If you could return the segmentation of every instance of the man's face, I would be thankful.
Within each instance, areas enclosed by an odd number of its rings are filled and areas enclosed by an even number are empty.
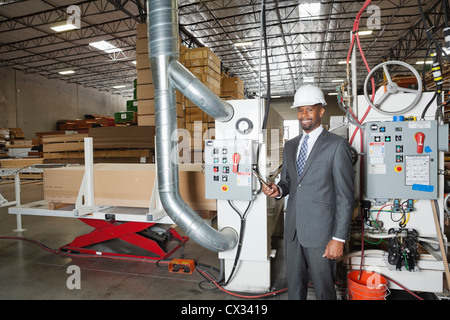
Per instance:
[[[297,107],[297,118],[300,122],[302,129],[307,133],[311,132],[318,127],[321,123],[321,118],[325,111],[321,104],[315,104],[317,105],[305,106]]]

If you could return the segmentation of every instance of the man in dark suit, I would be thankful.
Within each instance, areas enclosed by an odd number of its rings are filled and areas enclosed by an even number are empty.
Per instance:
[[[297,90],[292,108],[297,108],[297,117],[303,130],[302,134],[286,142],[284,149],[281,178],[278,184],[270,183],[268,188],[262,188],[265,195],[279,199],[289,195],[285,220],[285,238],[288,290],[288,299],[306,299],[308,284],[310,275],[317,299],[337,299],[334,283],[336,271],[336,260],[343,255],[344,244],[348,237],[354,202],[353,170],[349,143],[343,138],[324,129],[321,124],[321,118],[325,112],[324,105],[326,105],[323,93],[319,88],[311,85],[304,85]]]

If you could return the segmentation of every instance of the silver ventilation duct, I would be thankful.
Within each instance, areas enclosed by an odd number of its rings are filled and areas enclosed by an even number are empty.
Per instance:
[[[179,57],[178,34],[178,10],[176,0],[147,0],[147,18],[149,42],[149,54],[155,93],[156,145],[158,183],[161,202],[165,210],[172,220],[193,240],[208,249],[217,252],[227,251],[235,247],[238,239],[236,231],[231,228],[225,228],[219,231],[206,224],[182,199],[179,192],[178,163],[171,158],[172,151],[177,149],[177,140],[172,139],[172,135],[177,129],[175,88],[204,111],[219,121],[229,121],[233,116],[233,109],[231,105],[220,99],[208,88],[177,61]]]

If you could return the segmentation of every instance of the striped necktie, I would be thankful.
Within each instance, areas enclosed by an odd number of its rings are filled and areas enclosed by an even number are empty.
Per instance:
[[[307,156],[308,144],[309,135],[307,133],[304,138],[303,142],[300,149],[297,161],[297,168],[299,176],[300,177],[301,177],[306,160]]]

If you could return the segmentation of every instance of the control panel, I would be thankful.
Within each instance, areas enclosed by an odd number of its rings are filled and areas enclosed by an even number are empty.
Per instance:
[[[205,199],[232,200],[251,200],[254,198],[253,191],[253,183],[254,179],[252,173],[253,166],[255,163],[255,152],[256,142],[253,140],[206,140],[204,152],[205,164]]]
[[[364,175],[365,179],[363,192],[366,197],[372,199],[437,199],[438,171],[438,156],[439,152],[438,137],[438,126],[437,121],[400,121],[398,122],[366,122],[365,138]]]

